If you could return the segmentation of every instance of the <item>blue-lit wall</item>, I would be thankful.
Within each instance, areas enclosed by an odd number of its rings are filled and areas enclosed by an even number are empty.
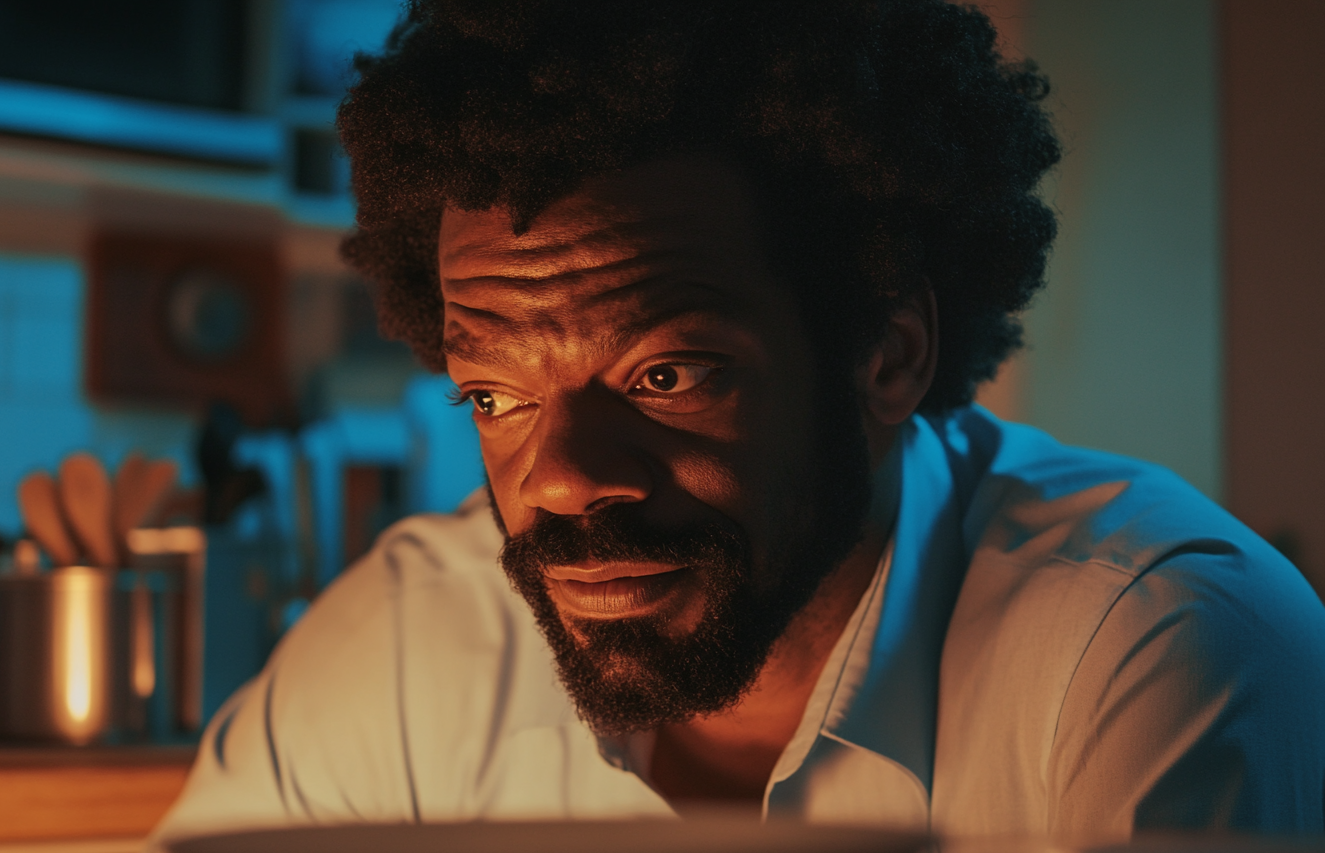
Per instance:
[[[1223,499],[1223,366],[1219,159],[1219,81],[1216,4],[1207,0],[1000,0],[992,3],[995,21],[1014,31],[1018,48],[1034,59],[1051,80],[1048,104],[1063,143],[1063,161],[1042,186],[1042,195],[1058,215],[1060,231],[1050,259],[1046,287],[1025,317],[1028,348],[1000,377],[1000,386],[983,394],[1003,414],[1041,427],[1066,442],[1127,454],[1167,465],[1214,499]]]
[[[1220,259],[1218,77],[1215,5],[1205,0],[1059,0],[1040,3],[1028,34],[1029,46],[1056,86],[1050,100],[1065,143],[1066,159],[1044,194],[1061,213],[1061,232],[1051,260],[1048,289],[1030,319],[1032,395],[1028,401],[1027,416],[1065,440],[1151,459],[1171,468],[1214,498],[1222,497],[1222,328]]]
[[[82,353],[85,276],[78,260],[70,257],[0,254],[0,535],[13,538],[21,528],[15,488],[21,476],[35,469],[54,471],[63,457],[75,450],[90,450],[111,466],[135,448],[156,457],[168,457],[180,464],[184,484],[191,485],[195,477],[190,447],[194,425],[185,415],[139,409],[118,411],[92,407],[84,396],[82,386]]]

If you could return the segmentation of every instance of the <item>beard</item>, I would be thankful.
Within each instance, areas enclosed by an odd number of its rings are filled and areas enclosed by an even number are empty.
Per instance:
[[[821,418],[815,441],[817,451],[809,464],[787,465],[778,478],[781,486],[765,505],[780,536],[758,565],[745,529],[718,512],[681,527],[661,527],[645,519],[644,503],[616,503],[584,516],[562,516],[539,509],[529,530],[508,538],[499,559],[514,588],[526,599],[553,653],[560,676],[581,717],[599,736],[616,736],[678,723],[731,708],[750,690],[778,638],[860,539],[870,498],[868,454],[860,420]],[[550,595],[544,573],[551,567],[581,564],[588,561],[669,563],[702,577],[703,614],[693,631],[677,638],[668,631],[668,613],[611,620],[563,617]]]

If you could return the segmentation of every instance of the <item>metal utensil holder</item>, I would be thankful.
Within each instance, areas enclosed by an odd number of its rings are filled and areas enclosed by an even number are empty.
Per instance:
[[[94,742],[169,742],[187,738],[201,727],[205,536],[192,527],[130,532],[131,569],[111,570],[79,566],[62,567],[41,574],[0,576],[0,738],[84,744]]]
[[[111,722],[111,606],[113,574],[97,568],[71,566],[36,575],[0,577],[0,734],[13,738],[60,741],[82,745],[104,736]]]
[[[206,540],[202,530],[192,527],[134,530],[127,535],[132,567],[119,573],[115,598],[118,676],[115,680],[118,736],[128,740],[171,741],[197,731],[202,724],[203,604]]]

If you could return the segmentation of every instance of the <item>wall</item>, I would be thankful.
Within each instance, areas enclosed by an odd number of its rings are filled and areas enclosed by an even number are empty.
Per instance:
[[[1225,0],[1222,19],[1225,105],[1225,217],[1227,313],[1227,501],[1229,508],[1295,559],[1319,592],[1325,592],[1325,342],[1325,159],[1325,68],[1320,61],[1325,34],[1325,5],[1314,0]]]
[[[23,476],[38,468],[53,472],[64,457],[72,451],[90,449],[112,467],[133,449],[175,460],[181,467],[186,486],[196,479],[192,458],[193,423],[187,416],[163,411],[99,409],[88,404],[82,391],[82,328],[85,279],[79,259],[70,256],[0,253],[0,536],[15,537],[22,528],[16,500],[16,485]]]
[[[1009,363],[980,399],[1000,414],[1041,425],[1066,440],[1143,456],[1173,467],[1274,543],[1325,593],[1325,452],[1321,438],[1325,413],[1325,254],[1317,248],[1325,234],[1325,68],[1318,59],[1325,32],[1325,5],[1313,0],[1170,0],[988,0],[982,5],[996,22],[1008,53],[1033,55],[1049,74],[1055,92],[1050,100],[1066,146],[1065,161],[1043,190],[1060,214],[1062,229],[1049,273],[1050,285],[1027,316],[1030,351]]]
[[[1218,197],[1218,101],[1214,7],[1204,0],[1036,0],[1024,32],[1027,48],[1049,75],[1053,89],[1049,100],[1064,142],[1064,162],[1044,188],[1045,199],[1060,213],[1060,233],[1050,264],[1047,289],[1026,319],[1029,339],[1023,407],[1026,418],[1067,442],[1121,452],[1165,464],[1212,497],[1222,497],[1221,295]]]

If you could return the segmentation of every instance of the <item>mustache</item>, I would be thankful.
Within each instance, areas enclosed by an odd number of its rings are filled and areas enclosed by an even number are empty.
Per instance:
[[[542,576],[547,567],[571,565],[592,561],[605,562],[655,562],[685,567],[716,567],[730,573],[749,565],[751,549],[748,538],[735,523],[722,519],[675,527],[664,527],[645,519],[635,504],[612,504],[588,515],[576,516],[558,515],[539,509],[533,525],[526,531],[509,537],[500,554],[501,563],[508,573],[529,579],[532,575]]]

